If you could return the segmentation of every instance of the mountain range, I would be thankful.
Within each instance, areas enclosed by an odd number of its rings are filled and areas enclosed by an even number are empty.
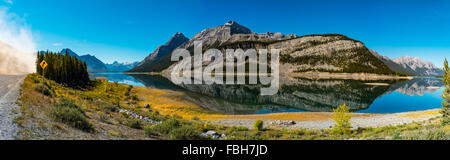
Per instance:
[[[76,53],[71,50],[72,49],[66,48],[61,51],[62,54],[66,54],[67,52],[70,56],[74,56],[87,64],[87,71],[90,72],[107,72],[107,69],[104,63],[100,60],[94,56],[88,54],[86,55],[80,56]]]
[[[402,57],[401,57],[393,59],[393,61],[405,68],[414,72],[416,74],[414,75],[425,76],[442,76],[443,74],[443,70],[440,68],[436,67],[433,63],[425,61],[422,60],[417,57],[414,57],[404,56]]]
[[[213,48],[220,49],[224,54],[226,49],[234,49],[238,48],[245,49],[280,49],[280,70],[285,71],[282,73],[315,72],[346,73],[370,73],[390,75],[406,75],[437,76],[442,75],[442,70],[436,67],[429,62],[425,62],[417,58],[411,58],[403,57],[392,60],[385,56],[380,55],[375,51],[369,49],[360,41],[352,39],[344,35],[338,34],[318,34],[299,36],[292,34],[284,35],[280,33],[267,32],[265,33],[256,33],[246,27],[241,25],[234,21],[228,21],[224,25],[220,25],[214,28],[206,28],[189,39],[179,32],[172,36],[168,42],[158,47],[155,51],[150,54],[134,68],[127,72],[159,72],[168,73],[175,67],[177,62],[170,61],[172,51],[178,48],[188,50],[192,53],[194,46],[194,41],[202,41],[203,51]],[[207,62],[202,65],[208,65]]]
[[[131,62],[133,63],[127,62],[120,63],[116,61],[110,64],[105,64],[108,71],[111,72],[124,72],[129,70],[135,67],[139,62]]]

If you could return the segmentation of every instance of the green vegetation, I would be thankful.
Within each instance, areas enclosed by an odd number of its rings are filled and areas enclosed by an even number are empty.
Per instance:
[[[256,120],[254,124],[254,129],[258,131],[262,131],[264,128],[264,126],[262,125],[264,125],[262,120]]]
[[[58,83],[50,79],[46,79],[44,85],[47,92],[52,94],[43,96],[41,91],[36,89],[42,87],[42,76],[35,74],[30,74],[25,80],[21,87],[23,93],[19,98],[22,116],[15,121],[21,124],[22,127],[19,132],[19,139],[153,139],[159,137],[147,137],[141,128],[150,125],[148,122],[128,116],[123,118],[119,112],[119,108],[129,110],[152,119],[166,119],[166,116],[160,115],[152,111],[140,111],[145,107],[137,105],[137,102],[131,98],[137,94],[135,88],[120,84],[111,83],[104,80],[92,80],[84,87],[73,87]],[[129,104],[125,103],[127,100]]]
[[[180,127],[181,125],[179,121],[175,119],[170,119],[168,120],[163,122],[163,123],[155,125],[155,126],[146,129],[154,130],[153,131],[160,134],[168,134],[173,130]]]
[[[141,122],[139,120],[133,119],[128,119],[125,123],[128,127],[138,129],[142,129]]]
[[[83,87],[89,83],[89,76],[87,71],[87,67],[86,63],[76,58],[71,56],[67,53],[64,55],[60,53],[55,53],[47,51],[47,52],[37,52],[36,69],[38,74],[43,75],[47,78],[66,85],[74,87],[80,86]],[[48,66],[43,70],[39,64],[44,60],[47,62]]]
[[[34,88],[42,84],[42,77],[37,74],[31,74],[26,78],[22,87],[22,94],[19,101],[21,108],[22,115],[14,120],[21,127],[19,139],[175,139],[179,140],[208,139],[208,137],[200,137],[201,133],[212,131],[226,135],[225,139],[234,140],[294,140],[298,139],[305,140],[373,139],[425,139],[446,140],[450,139],[450,127],[441,125],[442,118],[437,118],[427,121],[395,126],[358,128],[350,130],[350,119],[348,107],[343,104],[336,112],[336,124],[333,129],[314,129],[298,128],[288,129],[278,128],[256,121],[253,129],[241,126],[225,126],[204,121],[200,118],[184,119],[176,115],[170,116],[160,114],[155,105],[148,109],[142,105],[146,95],[142,95],[142,90],[148,91],[148,89],[140,87],[130,87],[126,85],[111,83],[104,80],[93,80],[84,88],[72,88],[51,80],[46,80],[44,86],[52,96],[44,96]],[[119,109],[125,109],[149,118],[156,122],[152,123],[131,117],[123,112],[119,113]],[[336,128],[340,128],[340,132],[336,132]]]
[[[170,131],[169,135],[170,139],[175,140],[197,140],[202,139],[204,138],[200,137],[201,132],[193,127],[189,125],[185,126],[184,126],[177,128],[173,129],[175,130]]]
[[[72,101],[64,98],[62,98],[59,102],[54,105],[50,112],[52,118],[53,118],[57,121],[68,124],[69,125],[75,128],[77,128],[81,130],[89,132],[93,130],[93,126],[89,123],[88,119],[84,113],[85,112]]]
[[[333,114],[332,117],[335,122],[335,123],[331,132],[334,134],[341,135],[349,135],[351,132],[351,124],[350,120],[353,114],[349,113],[349,107],[345,104],[344,104],[333,110]]]
[[[146,135],[150,136],[155,135],[165,136],[169,138],[169,139],[178,140],[191,140],[202,139],[202,137],[200,137],[201,132],[202,131],[198,129],[193,127],[194,123],[190,122],[192,123],[186,122],[188,123],[183,124],[178,120],[174,118],[171,118],[159,124],[151,126],[145,128],[145,131]]]
[[[447,58],[446,60],[445,58],[443,72],[444,70],[443,82],[445,86],[445,91],[444,89],[442,97],[443,95],[444,100],[442,103],[443,106],[442,109],[441,113],[443,114],[443,117],[441,121],[442,125],[450,125],[450,70],[449,68]]]

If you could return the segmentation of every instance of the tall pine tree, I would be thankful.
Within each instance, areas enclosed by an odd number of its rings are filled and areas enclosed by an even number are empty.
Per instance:
[[[445,59],[444,64],[444,69],[443,67],[444,72],[443,81],[445,88],[445,89],[443,92],[443,96],[444,100],[442,103],[443,106],[442,109],[441,113],[443,114],[443,117],[441,121],[442,125],[450,125],[450,72],[447,59]]]
[[[48,52],[38,52],[37,56],[36,65],[38,74],[43,75],[47,78],[66,85],[76,87],[81,87],[88,84],[89,80],[89,75],[87,71],[87,67],[86,63],[76,58],[71,56],[67,53],[64,54],[60,53],[55,53],[47,51]],[[48,65],[45,69],[45,71],[41,68],[40,64],[44,59]]]

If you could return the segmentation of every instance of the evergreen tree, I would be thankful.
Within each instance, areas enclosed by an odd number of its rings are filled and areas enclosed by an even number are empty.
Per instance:
[[[69,86],[83,86],[89,83],[89,76],[87,71],[87,67],[86,63],[80,60],[75,57],[71,57],[68,53],[63,54],[61,53],[55,53],[47,51],[48,52],[38,52],[37,57],[36,65],[38,74],[43,75],[47,78],[56,81],[56,82],[65,84]],[[40,64],[44,59],[48,65],[45,69],[45,71],[41,68]]]
[[[443,71],[444,71],[443,81],[445,88],[445,89],[443,92],[443,96],[444,100],[442,103],[443,106],[442,109],[441,113],[443,114],[442,120],[441,121],[442,125],[450,125],[450,70],[449,68],[447,58],[446,60],[445,58]]]

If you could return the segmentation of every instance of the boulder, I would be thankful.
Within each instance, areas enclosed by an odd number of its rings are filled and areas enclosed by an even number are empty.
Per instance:
[[[220,134],[214,131],[208,131],[206,132],[201,134],[201,136],[206,137],[210,137],[214,139],[221,139],[225,138],[226,135],[224,134]]]

